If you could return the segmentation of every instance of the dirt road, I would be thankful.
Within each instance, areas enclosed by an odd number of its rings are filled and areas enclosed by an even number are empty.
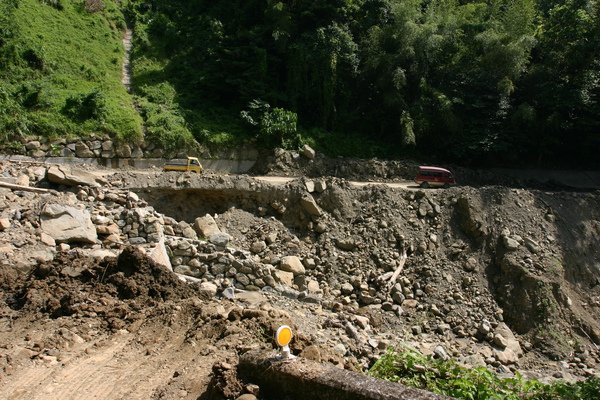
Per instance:
[[[410,189],[420,189],[415,183],[411,181],[391,182],[370,182],[352,181],[348,181],[352,186],[361,187],[369,185],[384,185],[391,188]],[[256,179],[276,185],[281,185],[294,180],[301,177],[293,177],[271,176],[255,176]]]

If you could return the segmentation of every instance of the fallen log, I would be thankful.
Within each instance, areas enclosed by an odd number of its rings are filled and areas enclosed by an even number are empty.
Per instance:
[[[436,395],[422,390],[410,388],[403,385],[370,377],[359,373],[341,369],[329,364],[323,364],[301,358],[281,360],[263,350],[247,352],[241,356],[238,366],[238,376],[246,382],[259,385],[262,396],[272,399],[309,400],[435,400],[451,399],[449,397]]]
[[[40,193],[50,193],[51,191],[50,189],[38,188],[36,187],[26,186],[14,184],[4,182],[0,182],[0,187],[3,187],[8,188],[12,190],[17,190],[33,192]]]

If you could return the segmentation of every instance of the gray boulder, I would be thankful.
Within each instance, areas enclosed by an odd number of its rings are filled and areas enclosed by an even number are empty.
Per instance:
[[[58,204],[46,204],[44,207],[40,216],[42,231],[52,237],[57,242],[72,242],[95,243],[97,239],[96,229],[87,210],[81,210],[71,206]]]
[[[322,212],[312,196],[311,195],[307,195],[303,197],[302,197],[300,201],[302,206],[310,215],[315,216],[321,216]]]
[[[312,160],[313,159],[315,158],[316,154],[315,150],[310,147],[310,146],[306,144],[302,147],[301,151],[302,155],[307,158]]]
[[[82,158],[91,158],[95,157],[95,154],[89,148],[86,144],[82,142],[79,142],[75,144],[75,153],[77,157]]]
[[[197,218],[195,221],[194,226],[198,234],[206,238],[210,238],[213,235],[221,232],[216,222],[212,216],[207,213],[205,216]]]
[[[295,256],[285,256],[287,257],[282,257],[280,265],[281,270],[293,273],[293,275],[305,275],[305,268],[299,258]]]
[[[74,186],[78,185],[85,186],[99,187],[104,184],[108,183],[105,180],[85,171],[72,168],[68,166],[62,165],[60,166],[53,166],[48,169],[47,174],[47,178],[49,182],[70,186]]]

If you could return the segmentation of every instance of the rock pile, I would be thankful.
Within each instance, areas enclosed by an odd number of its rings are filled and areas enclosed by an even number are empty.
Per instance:
[[[547,195],[499,188],[398,191],[375,185],[355,189],[338,179],[299,180],[274,197],[252,193],[258,187],[248,179],[220,177],[219,182],[237,198],[244,198],[244,210],[231,207],[224,212],[203,208],[185,222],[156,211],[146,175],[144,183],[110,180],[99,186],[96,180],[62,180],[60,185],[72,185],[70,190],[39,195],[23,191],[0,190],[0,245],[3,250],[2,265],[13,261],[15,253],[28,252],[18,261],[22,269],[62,252],[108,249],[115,252],[127,245],[138,246],[185,281],[199,284],[205,297],[234,298],[242,293],[257,292],[273,295],[272,302],[306,309],[307,318],[323,318],[320,331],[307,333],[309,342],[325,345],[345,364],[369,365],[383,353],[388,345],[403,341],[439,358],[453,358],[470,365],[485,365],[504,372],[517,369],[543,354],[567,362],[568,371],[584,375],[596,372],[600,354],[592,345],[578,348],[578,356],[569,358],[568,342],[558,344],[546,330],[550,326],[554,332],[569,332],[570,320],[563,320],[560,315],[576,315],[590,340],[600,340],[595,296],[600,296],[600,282],[585,293],[561,279],[564,268],[562,255],[553,247],[560,234],[550,216],[564,211],[557,206],[568,201],[564,198],[553,199],[556,209],[549,215]],[[5,175],[29,177],[31,185],[56,175],[55,166],[41,173],[39,167],[17,168],[4,165]],[[578,244],[583,255],[600,229],[597,223],[585,222],[582,228],[594,233]],[[597,220],[598,195],[570,200],[589,203],[590,209],[587,221]],[[159,180],[177,191],[182,182]],[[186,192],[201,183],[186,178]],[[197,190],[211,204],[208,186]],[[217,188],[210,187],[221,202],[225,190]]]

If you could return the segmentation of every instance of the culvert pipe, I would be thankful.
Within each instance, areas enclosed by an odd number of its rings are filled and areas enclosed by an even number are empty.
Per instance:
[[[407,387],[401,384],[378,379],[354,372],[337,368],[329,364],[324,364],[301,358],[282,360],[262,351],[251,351],[241,355],[238,367],[238,376],[247,382],[257,384],[260,388],[261,396],[271,399],[312,400],[436,400],[451,399],[450,397],[437,395],[421,390]]]

